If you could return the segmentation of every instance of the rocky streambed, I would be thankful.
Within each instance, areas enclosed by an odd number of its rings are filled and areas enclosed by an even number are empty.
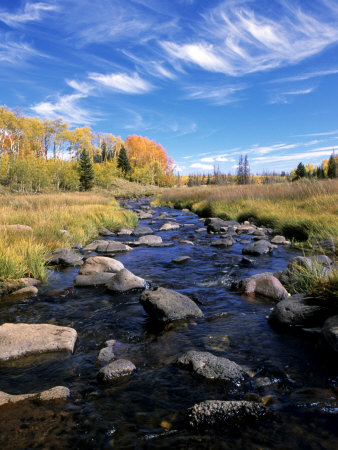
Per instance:
[[[337,384],[336,321],[323,305],[310,305],[302,298],[290,299],[286,286],[292,282],[292,265],[295,258],[303,264],[309,263],[281,237],[274,236],[273,230],[260,229],[249,223],[240,224],[213,219],[204,222],[189,211],[150,207],[146,200],[129,201],[125,206],[135,210],[141,220],[137,230],[121,230],[117,235],[102,229],[100,238],[83,249],[76,249],[71,253],[61,250],[48,257],[56,269],[50,270],[48,282],[35,288],[31,298],[9,296],[0,303],[0,448],[208,448],[281,448],[334,449],[338,446],[337,418]]]

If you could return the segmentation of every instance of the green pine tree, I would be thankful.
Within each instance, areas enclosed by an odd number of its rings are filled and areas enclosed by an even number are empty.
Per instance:
[[[94,183],[94,171],[92,162],[86,150],[83,150],[81,153],[79,162],[80,182],[80,190],[87,191],[91,189],[93,187]]]
[[[306,172],[304,164],[301,161],[298,165],[296,170],[295,173],[298,179],[299,178],[304,178],[306,174]]]
[[[127,173],[131,171],[131,167],[127,153],[123,145],[120,150],[117,162],[117,167],[121,169],[121,170],[125,177],[127,174]]]
[[[329,158],[327,174],[328,178],[332,178],[331,179],[336,177],[336,165],[335,156],[334,151]]]

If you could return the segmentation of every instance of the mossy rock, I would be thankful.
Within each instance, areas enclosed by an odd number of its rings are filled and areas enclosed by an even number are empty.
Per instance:
[[[0,296],[4,296],[12,293],[26,286],[25,285],[21,280],[9,280],[1,279],[0,277]]]

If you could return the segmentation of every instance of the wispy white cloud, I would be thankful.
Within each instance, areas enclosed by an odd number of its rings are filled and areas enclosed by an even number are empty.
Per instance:
[[[200,163],[194,163],[189,166],[191,168],[206,170],[212,170],[213,168],[213,166],[211,165]]]
[[[73,125],[87,125],[92,123],[98,119],[93,117],[93,113],[78,104],[80,100],[86,98],[86,95],[78,93],[78,94],[65,95],[57,97],[55,102],[46,101],[35,104],[30,109],[43,118],[55,119],[61,117],[67,122]]]
[[[76,91],[77,91],[83,94],[89,94],[94,88],[94,86],[90,84],[85,82],[81,82],[74,80],[69,80],[67,79],[65,80],[68,85]]]
[[[244,90],[247,86],[237,86],[219,87],[205,86],[193,87],[193,86],[188,88],[189,93],[189,98],[194,99],[205,99],[210,100],[210,102],[216,105],[223,105],[231,103],[240,100],[235,94],[240,91]]]
[[[275,93],[272,95],[269,103],[272,104],[282,103],[285,104],[289,103],[294,96],[307,95],[311,93],[315,90],[315,87],[309,87],[311,88],[299,89],[277,93]]]
[[[192,35],[188,42],[162,41],[161,45],[171,59],[182,61],[187,64],[194,64],[208,71],[223,73],[234,76],[238,76],[254,72],[267,70],[299,62],[320,52],[330,45],[338,42],[338,29],[336,25],[338,16],[338,9],[332,1],[325,0],[321,2],[321,14],[309,10],[305,11],[295,5],[281,1],[276,4],[276,13],[275,18],[269,17],[250,8],[251,1],[239,1],[224,2],[204,15],[202,23],[194,27],[198,30],[198,35]]]
[[[148,81],[141,79],[137,73],[130,75],[123,73],[113,73],[105,75],[103,74],[93,73],[89,75],[89,79],[94,81],[103,86],[118,92],[121,92],[129,94],[142,94],[148,92],[154,88]]]
[[[20,11],[15,13],[11,13],[7,11],[0,10],[0,22],[2,22],[9,26],[14,27],[27,22],[41,20],[43,12],[55,11],[59,8],[55,5],[42,2],[29,2],[24,5],[26,6]]]
[[[328,147],[323,147],[319,148],[306,152],[302,152],[284,155],[268,156],[255,157],[251,158],[251,162],[255,164],[260,163],[270,163],[279,162],[286,161],[284,162],[293,161],[297,161],[308,160],[312,161],[316,157],[322,157],[329,156],[332,152],[332,146]]]
[[[41,53],[35,49],[31,47],[28,43],[22,42],[18,42],[11,40],[7,40],[5,36],[0,36],[1,41],[0,42],[0,62],[4,63],[15,64],[21,64],[25,60],[33,56],[46,56]]]
[[[298,136],[310,137],[313,136],[326,136],[337,135],[338,133],[338,129],[336,130],[335,130],[324,132],[317,132],[305,134],[297,135]]]
[[[338,73],[338,68],[332,68],[334,69],[330,69],[318,71],[309,72],[298,75],[288,77],[280,78],[273,80],[269,81],[272,83],[287,82],[291,82],[302,81],[306,80],[323,76],[333,75]]]

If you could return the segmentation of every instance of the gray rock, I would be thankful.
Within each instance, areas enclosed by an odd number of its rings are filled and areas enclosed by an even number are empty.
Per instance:
[[[82,245],[81,243],[77,243],[73,245],[72,246],[71,248],[75,250],[80,250],[82,249]]]
[[[324,324],[322,329],[322,333],[325,339],[329,345],[334,351],[338,352],[338,314],[327,319]]]
[[[233,238],[230,236],[229,236],[217,240],[211,243],[212,246],[221,247],[228,247],[232,246],[235,242]]]
[[[236,227],[236,232],[239,234],[247,234],[249,235],[254,234],[254,233],[256,229],[253,225],[243,224]]]
[[[117,253],[131,251],[132,249],[131,247],[120,242],[114,241],[99,240],[95,240],[90,244],[86,246],[83,250],[88,251],[95,251],[99,253]]]
[[[317,241],[317,242],[314,246],[314,248],[318,248],[325,252],[336,253],[335,244],[333,237],[328,237],[328,238],[321,240]]]
[[[60,234],[64,237],[69,240],[71,237],[70,233],[67,230],[63,229],[61,231],[60,229]]]
[[[177,242],[180,244],[185,245],[189,245],[194,246],[194,243],[191,241],[183,239],[181,239]]]
[[[159,230],[160,231],[166,231],[175,230],[180,228],[180,225],[176,223],[168,223],[170,222],[163,224]]]
[[[180,356],[176,361],[176,365],[204,378],[227,381],[241,379],[245,374],[243,370],[237,363],[223,357],[218,357],[208,352],[190,351]]]
[[[153,234],[154,231],[149,227],[137,227],[133,232],[132,234],[135,236],[141,236]]]
[[[42,281],[37,279],[31,278],[20,278],[20,282],[21,280],[25,285],[26,287],[37,286],[41,284],[42,282]]]
[[[206,228],[202,227],[204,228],[199,228],[195,230],[196,233],[200,233],[206,231]]]
[[[29,286],[20,289],[2,297],[3,302],[4,301],[19,301],[30,298],[35,297],[38,293],[38,289],[34,286]]]
[[[131,375],[136,369],[136,367],[131,361],[123,359],[118,360],[114,361],[105,366],[98,372],[97,377],[100,380],[106,382],[115,381],[121,378]]]
[[[16,359],[23,356],[50,352],[65,351],[73,352],[78,333],[72,328],[68,327],[57,326],[49,324],[30,324],[18,323],[20,324],[5,323],[0,328],[0,361]]]
[[[150,213],[145,212],[141,211],[142,212],[138,212],[137,215],[140,220],[144,219],[148,219],[152,218],[152,214]]]
[[[255,236],[265,236],[265,232],[262,230],[256,229],[253,234]]]
[[[71,266],[71,267],[78,266],[83,264],[83,260],[80,256],[73,253],[67,249],[65,248],[60,248],[51,253],[47,254],[45,257],[45,259],[48,265],[52,265]]]
[[[115,275],[111,282],[110,281],[107,285],[108,290],[115,292],[125,292],[136,289],[145,289],[146,284],[145,280],[135,275],[128,270],[124,268],[119,272]]]
[[[191,259],[190,258],[189,256],[183,256],[176,258],[171,261],[174,263],[180,264],[186,262]]]
[[[109,340],[105,342],[106,347],[102,348],[99,353],[97,359],[98,363],[102,365],[106,365],[115,359],[115,355],[113,349],[116,342],[115,340]]]
[[[277,301],[288,299],[288,293],[281,283],[278,279],[274,277],[272,273],[261,273],[245,279],[240,280],[234,283],[234,287],[247,295],[259,295],[270,298]]]
[[[79,273],[81,275],[88,275],[101,272],[117,273],[125,267],[121,262],[109,257],[101,256],[96,256],[94,257],[90,257],[85,260],[84,265],[80,268]]]
[[[250,258],[244,256],[241,260],[240,262],[243,264],[252,264],[256,261],[254,259],[250,259]]]
[[[275,306],[268,318],[269,323],[280,326],[293,326],[310,327],[321,326],[323,323],[330,315],[330,310],[324,306],[316,305],[312,299],[308,299],[303,295],[294,295],[288,299],[280,302]]]
[[[229,401],[207,400],[188,409],[186,415],[186,420],[189,426],[193,428],[201,428],[218,427],[222,428],[226,426],[239,426],[242,424],[252,420],[257,421],[266,415],[267,411],[264,405],[259,403],[248,401]]]
[[[140,302],[146,311],[151,317],[153,319],[159,322],[164,323],[175,320],[184,319],[190,317],[202,317],[203,313],[198,307],[190,298],[175,291],[160,287],[147,291],[143,292],[140,298]]]
[[[242,254],[247,255],[258,256],[266,254],[272,251],[275,246],[271,244],[266,240],[260,240],[242,249]]]
[[[276,244],[284,244],[286,242],[286,238],[284,236],[276,235],[271,241],[271,243]]]
[[[15,395],[13,395],[0,391],[0,406],[22,402],[27,400],[31,400],[39,402],[45,402],[62,400],[63,401],[67,400],[68,397],[70,397],[70,392],[68,388],[63,386],[57,386],[48,390],[38,393]]]
[[[117,235],[121,236],[122,235],[130,235],[134,232],[133,231],[132,229],[122,228],[118,231]]]
[[[250,239],[242,239],[238,242],[241,243],[239,244],[246,245],[251,243]]]
[[[264,235],[260,235],[258,236],[253,236],[253,241],[267,240],[269,239],[268,236]]]
[[[204,225],[207,226],[207,231],[213,233],[218,233],[222,232],[227,231],[228,227],[240,226],[239,225],[239,223],[234,221],[229,221],[223,220],[219,218],[208,218],[204,221]]]
[[[169,216],[169,214],[165,212],[163,212],[157,216],[156,219],[160,220],[164,220],[168,218]]]
[[[99,234],[102,236],[110,236],[114,235],[114,233],[110,231],[110,230],[106,228],[103,228],[99,230]]]
[[[136,243],[136,244],[141,245],[145,245],[152,246],[152,245],[156,246],[163,243],[161,242],[163,242],[161,237],[159,236],[151,235],[147,235],[145,236],[141,236]]]
[[[117,274],[106,272],[96,272],[98,273],[94,273],[87,275],[79,275],[75,277],[74,281],[74,285],[77,287],[103,286],[112,281],[116,275]]]

